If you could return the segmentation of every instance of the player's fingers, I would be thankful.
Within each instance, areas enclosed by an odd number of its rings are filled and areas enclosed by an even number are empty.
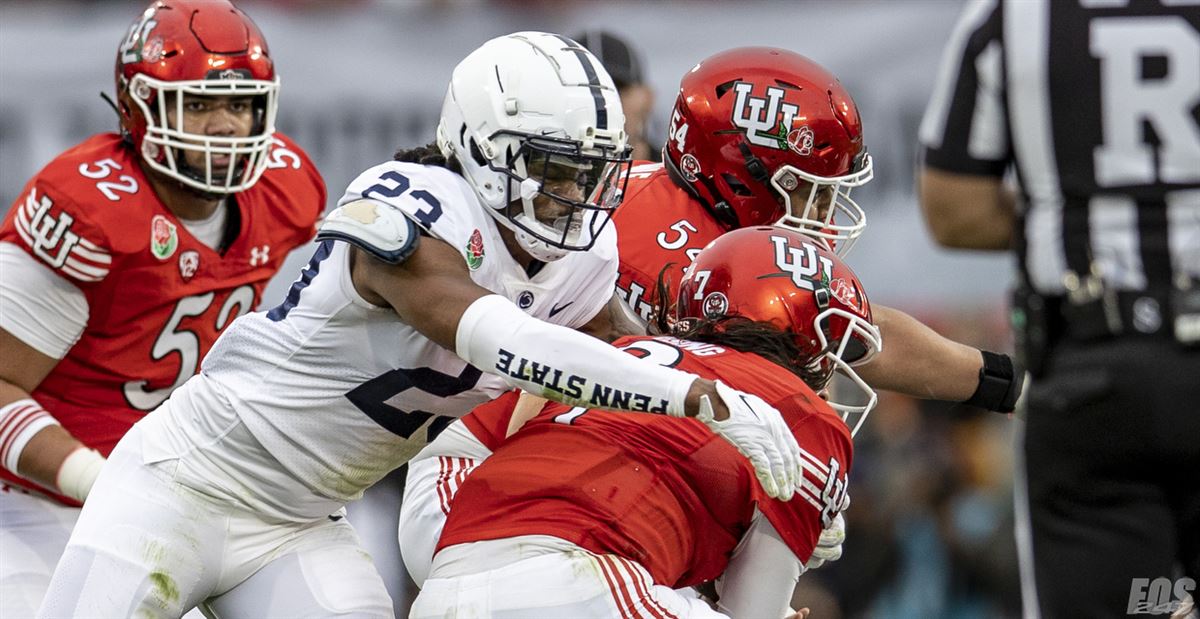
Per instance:
[[[707,425],[714,419],[714,413],[711,401],[708,395],[701,395],[700,398],[698,413],[696,419]]]
[[[519,396],[509,423],[506,433],[506,437],[510,437],[528,421],[537,415],[548,401],[547,399],[527,392],[522,392]]]
[[[783,452],[785,460],[785,468],[787,476],[786,486],[798,493],[803,476],[801,457],[799,451],[799,447],[792,432],[780,418],[779,429],[780,439],[783,444]]]
[[[780,500],[787,501],[791,499],[794,493],[793,484],[788,466],[786,463],[785,451],[777,451],[776,463],[776,481],[779,493],[778,497]]]
[[[764,457],[760,457],[756,458],[751,458],[757,477],[767,495],[773,498],[778,496],[779,491],[769,464]]]

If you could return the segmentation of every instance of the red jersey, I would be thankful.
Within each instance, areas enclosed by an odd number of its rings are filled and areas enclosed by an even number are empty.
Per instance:
[[[77,439],[107,455],[130,427],[197,371],[200,361],[226,326],[259,304],[263,289],[292,249],[311,240],[326,199],[325,185],[312,162],[291,140],[277,133],[267,170],[252,188],[229,197],[231,224],[239,221],[237,236],[222,254],[197,240],[154,193],[133,151],[115,134],[96,135],[58,156],[30,181],[10,209],[0,230],[0,241],[15,244],[79,288],[88,301],[88,324],[77,342],[31,395]],[[16,479],[6,470],[0,470],[4,480]]]
[[[458,490],[438,546],[527,535],[552,535],[600,554],[615,554],[638,562],[650,572],[657,583],[679,589],[719,577],[758,507],[801,561],[807,561],[821,533],[843,504],[852,451],[849,430],[836,413],[793,373],[758,356],[714,345],[643,336],[622,338],[615,344],[634,354],[754,393],[781,411],[803,450],[805,484],[788,503],[767,497],[756,480],[751,465],[733,446],[698,421],[658,415],[589,410],[551,403],[507,441],[503,439],[516,398],[515,392],[479,407],[464,419],[470,430],[496,452],[475,469]]]
[[[617,292],[635,313],[648,322],[657,304],[656,287],[660,272],[670,263],[667,275],[670,296],[673,301],[684,272],[702,248],[726,231],[698,200],[672,180],[661,163],[636,162],[630,173],[622,204],[612,217],[618,233],[619,269]]]

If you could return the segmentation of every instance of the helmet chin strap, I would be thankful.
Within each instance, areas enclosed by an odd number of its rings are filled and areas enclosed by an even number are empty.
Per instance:
[[[544,262],[553,262],[561,259],[566,256],[569,250],[554,247],[519,229],[514,229],[515,236],[519,246],[531,256],[535,259]]]
[[[723,225],[730,230],[740,228],[736,213],[720,193],[715,184],[708,176],[703,174],[697,175],[697,181],[703,185],[715,202],[711,202],[703,196],[685,179],[675,163],[671,161],[669,157],[664,157],[663,162],[668,174],[675,182],[679,186],[683,187],[688,193],[694,197]]]
[[[569,250],[556,247],[514,226],[513,229],[519,246],[537,260],[544,262],[553,262],[561,259],[568,254]],[[518,184],[518,188],[522,204],[530,203],[542,190],[542,183],[532,178],[526,178]]]

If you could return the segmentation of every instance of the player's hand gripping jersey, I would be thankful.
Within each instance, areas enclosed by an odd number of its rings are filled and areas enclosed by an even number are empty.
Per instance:
[[[616,234],[607,227],[590,252],[571,252],[530,277],[506,251],[495,222],[461,176],[445,169],[390,161],[367,170],[352,183],[321,229],[324,239],[281,306],[238,319],[204,361],[202,375],[176,392],[168,404],[181,424],[189,411],[234,411],[270,456],[255,456],[265,468],[282,466],[287,476],[265,496],[253,497],[259,507],[288,517],[311,518],[329,514],[406,461],[456,417],[510,389],[501,377],[481,372],[402,321],[393,309],[370,304],[357,293],[350,276],[351,244],[333,240],[353,229],[362,244],[373,244],[380,255],[390,252],[398,259],[410,252],[424,233],[458,248],[475,283],[507,298],[535,318],[575,328],[587,323],[610,300],[616,275]],[[437,303],[437,290],[428,290],[429,303]],[[229,452],[230,461],[247,457]]]
[[[31,395],[74,436],[106,456],[134,422],[166,400],[172,391],[191,377],[223,329],[259,304],[264,287],[291,250],[313,238],[315,223],[325,204],[325,186],[312,162],[291,140],[277,133],[267,169],[257,184],[228,198],[229,216],[239,227],[224,252],[218,252],[193,237],[176,216],[160,202],[142,171],[135,153],[115,133],[95,136],[59,156],[30,180],[10,209],[0,232],[0,250],[30,269],[47,269],[62,279],[71,307],[54,306],[64,295],[51,291],[5,304],[3,327],[42,353],[61,360]],[[81,332],[62,333],[63,314],[80,323]],[[80,307],[74,290],[82,291],[87,306]],[[2,470],[3,480],[20,482],[7,470]]]
[[[505,442],[504,438],[517,397],[515,392],[478,408],[463,420],[467,426],[494,454],[463,480],[442,479],[439,494],[458,489],[437,549],[469,542],[529,535],[548,535],[567,540],[597,554],[614,554],[634,559],[652,575],[656,583],[675,588],[695,585],[715,578],[725,571],[731,554],[750,526],[757,506],[801,563],[808,560],[822,532],[846,504],[846,483],[852,452],[850,433],[839,417],[798,377],[759,356],[717,346],[666,338],[635,337],[621,339],[615,344],[634,354],[757,394],[780,411],[802,447],[805,479],[802,490],[787,502],[766,498],[745,458],[698,421],[580,409],[552,403]]]
[[[703,247],[726,231],[695,197],[672,180],[661,163],[636,162],[630,173],[623,201],[613,218],[618,231],[620,262],[620,272],[617,285],[618,293],[637,317],[644,322],[649,321],[656,303],[656,287],[660,272],[669,264],[667,272],[670,298],[675,296],[684,271]]]

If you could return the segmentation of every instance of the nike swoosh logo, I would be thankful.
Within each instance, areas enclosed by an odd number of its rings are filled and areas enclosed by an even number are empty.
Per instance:
[[[764,421],[762,419],[758,413],[744,395],[739,394],[739,397],[743,402],[747,408],[750,412],[760,424]]]
[[[566,304],[559,306],[552,307],[549,312],[549,317],[553,317],[564,310],[568,307],[574,303],[572,302],[567,302]]]

